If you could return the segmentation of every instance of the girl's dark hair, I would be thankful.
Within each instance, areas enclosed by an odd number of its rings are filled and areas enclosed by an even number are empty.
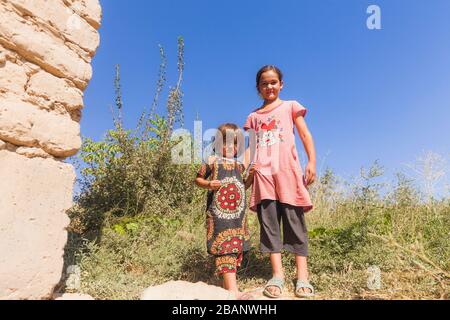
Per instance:
[[[259,85],[262,74],[268,71],[274,71],[278,76],[280,83],[283,79],[283,74],[279,68],[274,65],[265,65],[259,70],[256,76],[256,87],[259,93]]]

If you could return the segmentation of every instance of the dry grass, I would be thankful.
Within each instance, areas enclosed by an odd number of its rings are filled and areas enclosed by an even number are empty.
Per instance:
[[[405,207],[378,207],[351,209],[347,203],[338,204],[333,212],[322,212],[319,206],[306,217],[310,232],[310,254],[309,264],[311,280],[317,291],[316,299],[448,299],[449,285],[449,248],[448,227],[450,206],[448,201],[443,201],[432,207],[422,204]],[[203,205],[199,204],[198,208],[191,208],[181,224],[155,226],[154,222],[145,217],[135,217],[133,221],[138,225],[137,231],[121,234],[114,230],[114,224],[105,228],[99,244],[89,243],[85,252],[79,255],[77,260],[83,270],[82,291],[100,299],[138,299],[142,291],[149,286],[163,283],[170,280],[202,281],[221,286],[221,280],[213,275],[213,260],[205,251],[206,238],[202,216]],[[253,247],[246,257],[246,267],[239,271],[239,282],[242,290],[252,290],[263,286],[271,272],[268,258],[257,251],[259,232],[256,216],[250,212],[249,219]],[[377,290],[367,289],[367,267],[371,265],[377,265],[381,270],[381,288]],[[286,254],[283,258],[288,280],[293,280],[295,273],[293,257]],[[293,295],[293,281],[287,281],[286,296]],[[155,228],[164,228],[164,232],[154,236]]]

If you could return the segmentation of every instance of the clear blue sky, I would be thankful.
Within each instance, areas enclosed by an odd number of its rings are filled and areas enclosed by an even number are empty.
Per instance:
[[[263,64],[277,64],[285,73],[285,87],[281,99],[296,99],[308,108],[307,122],[314,137],[318,154],[318,167],[329,166],[341,175],[357,174],[361,166],[368,166],[377,158],[388,170],[388,174],[404,168],[402,163],[411,162],[424,150],[432,150],[448,157],[450,149],[450,0],[371,0],[281,0],[212,1],[208,0],[133,0],[127,1],[103,0],[103,22],[100,30],[101,44],[93,61],[93,77],[85,94],[85,107],[81,124],[82,135],[98,140],[112,124],[109,106],[114,103],[114,64],[121,64],[123,93],[126,125],[134,125],[144,106],[149,106],[153,98],[159,65],[158,44],[164,45],[169,60],[168,83],[175,84],[177,36],[182,35],[185,40],[184,108],[186,128],[192,129],[197,111],[203,121],[204,128],[212,128],[225,121],[243,124],[250,111],[261,103],[254,88],[255,73]],[[382,30],[369,30],[366,26],[367,8],[371,3],[381,7]],[[297,138],[297,149],[304,154],[301,143]]]

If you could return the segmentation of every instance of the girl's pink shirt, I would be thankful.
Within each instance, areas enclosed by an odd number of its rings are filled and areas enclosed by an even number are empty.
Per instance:
[[[298,101],[283,101],[281,104],[267,111],[254,111],[248,117],[243,127],[246,131],[250,129],[254,130],[256,136],[250,135],[250,137],[256,137],[256,151],[252,160],[255,163],[260,165],[260,170],[255,173],[250,202],[250,210],[257,212],[257,206],[261,201],[266,199],[277,200],[283,203],[303,207],[305,213],[313,208],[313,207],[299,160],[295,142],[295,119],[299,116],[305,117],[307,110]]]

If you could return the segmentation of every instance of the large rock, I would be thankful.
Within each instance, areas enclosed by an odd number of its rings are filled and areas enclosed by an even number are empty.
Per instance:
[[[144,291],[141,297],[141,300],[235,300],[236,298],[234,294],[222,288],[206,284],[202,282],[194,283],[183,281],[171,281],[162,285],[150,287]]]
[[[41,71],[30,77],[27,89],[27,93],[33,96],[37,96],[54,103],[59,103],[65,107],[69,111],[82,109],[83,105],[83,95],[82,91],[72,86],[62,79],[43,71]]]
[[[0,150],[0,157],[0,250],[0,299],[35,299],[50,298],[55,285],[59,282],[63,268],[63,253],[67,238],[67,233],[65,229],[70,221],[64,212],[72,206],[72,191],[75,175],[72,166],[52,159],[35,158],[31,159],[6,150]]]
[[[5,47],[18,53],[28,60],[38,65],[46,71],[58,77],[67,78],[74,82],[80,89],[85,89],[92,76],[92,69],[89,63],[84,60],[74,51],[65,44],[65,40],[51,33],[41,29],[37,26],[27,20],[2,2],[0,5],[0,43]]]
[[[63,264],[63,252],[67,238],[66,227],[70,221],[64,212],[72,206],[72,191],[75,175],[72,166],[62,162],[65,157],[75,155],[81,146],[79,123],[83,106],[83,92],[92,76],[91,60],[99,44],[99,35],[97,30],[100,26],[101,8],[98,0],[0,0],[0,240],[0,299],[37,299],[52,298],[53,290],[61,279]]]
[[[86,51],[91,55],[93,55],[99,44],[99,33],[88,22],[80,17],[79,14],[68,8],[62,1],[58,0],[30,1],[31,0],[7,0],[23,14],[32,14],[38,23],[50,29],[55,28],[55,32],[60,32],[62,37],[73,43],[77,44],[81,48]]]
[[[28,81],[28,77],[24,68],[10,61],[7,61],[5,57],[5,61],[0,67],[0,93],[7,93],[10,95],[12,94],[21,95],[24,93],[24,89]]]
[[[101,26],[100,25],[102,14],[101,8],[98,0],[63,0],[73,10],[82,17],[90,24],[97,29]]]
[[[54,298],[54,300],[77,300],[95,300],[92,296],[84,294],[68,293],[64,293],[66,294],[55,294],[53,298]]]
[[[74,121],[68,116],[63,116],[38,109],[31,104],[13,99],[4,99],[0,101],[0,139],[17,145],[31,147],[40,147],[46,152],[57,157],[67,157],[75,154],[81,146],[80,130],[80,126],[78,122]]]

